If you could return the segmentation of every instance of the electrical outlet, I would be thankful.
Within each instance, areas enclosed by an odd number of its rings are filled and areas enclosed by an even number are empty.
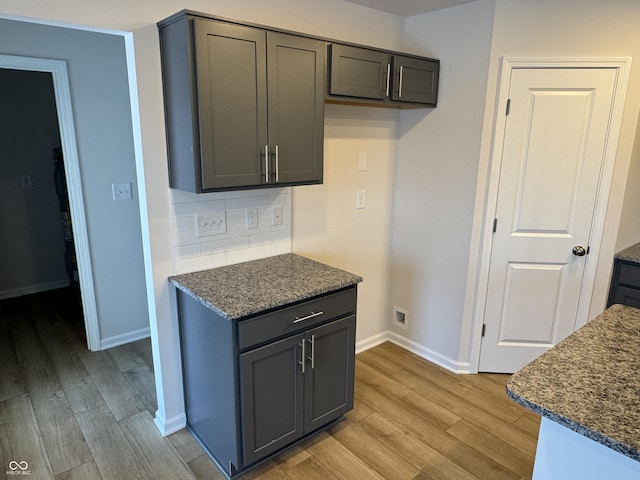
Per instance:
[[[113,201],[132,200],[132,191],[131,182],[125,182],[123,183],[112,183]]]
[[[362,209],[366,207],[366,191],[364,190],[359,190],[357,191],[356,200],[356,208],[358,209]]]
[[[257,208],[248,208],[246,212],[246,228],[249,229],[254,229],[258,228],[258,215]]]
[[[226,233],[226,219],[225,212],[214,212],[212,213],[204,213],[196,215],[196,236],[199,237],[222,234]]]
[[[272,209],[272,226],[276,226],[284,224],[283,223],[283,211],[282,206],[273,206]]]

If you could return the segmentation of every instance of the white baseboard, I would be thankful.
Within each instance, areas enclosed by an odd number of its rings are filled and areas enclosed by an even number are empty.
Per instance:
[[[146,338],[150,337],[150,328],[148,327],[146,328],[127,333],[106,338],[100,340],[100,350],[103,350],[115,347],[129,343]]]
[[[387,331],[356,343],[356,353],[360,353],[384,342],[388,341],[405,349],[430,362],[440,366],[456,374],[471,374],[469,362],[458,362],[433,350],[423,346],[392,331]]]
[[[34,285],[0,291],[0,300],[23,296],[66,287],[70,285],[69,279],[61,280]]]
[[[161,433],[163,437],[170,435],[186,427],[186,415],[183,413],[175,416],[168,420],[161,415],[158,410],[154,419],[154,422]]]
[[[356,343],[355,350],[356,354],[360,353],[376,346],[383,343],[388,340],[388,332],[383,332],[374,336],[367,338],[369,339],[362,340]]]

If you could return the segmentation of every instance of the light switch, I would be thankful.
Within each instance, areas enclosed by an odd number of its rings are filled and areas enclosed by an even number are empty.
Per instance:
[[[368,156],[367,152],[359,152],[358,157],[358,171],[366,171],[367,169],[367,164]]]
[[[361,209],[365,208],[366,204],[366,191],[364,190],[359,190],[357,191],[356,200],[356,207],[357,209]]]
[[[132,200],[132,186],[131,182],[125,182],[123,183],[112,183],[113,201]]]

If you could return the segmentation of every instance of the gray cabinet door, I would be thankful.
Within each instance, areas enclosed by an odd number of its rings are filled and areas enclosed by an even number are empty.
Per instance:
[[[438,85],[439,77],[439,62],[409,57],[404,57],[400,55],[394,55],[392,60],[393,86],[391,94],[391,99],[397,101],[427,104],[435,106],[437,102]]]
[[[266,42],[265,30],[195,18],[194,29],[197,96],[202,190],[256,186],[265,182],[265,148],[267,144]]]
[[[380,100],[384,100],[388,95],[388,72],[390,61],[390,57],[388,53],[368,49],[337,44],[333,44],[329,46],[330,64],[330,75],[329,94]]]
[[[325,425],[333,420],[337,419],[353,407],[355,348],[355,314],[308,331],[305,337],[311,345],[309,354],[311,359],[307,366],[307,371],[305,377],[305,432],[310,432]]]
[[[240,354],[241,386],[240,394],[242,407],[243,456],[245,467],[259,460],[292,442],[303,435],[303,410],[304,376],[302,372],[302,335],[298,335]]]
[[[324,110],[324,95],[325,43],[317,40],[280,33],[267,32],[268,117],[268,133],[273,167],[270,182],[283,184],[290,183],[321,183],[323,170]]]

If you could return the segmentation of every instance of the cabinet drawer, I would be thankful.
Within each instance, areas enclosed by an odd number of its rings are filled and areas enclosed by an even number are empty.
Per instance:
[[[640,288],[640,266],[631,265],[625,264],[621,264],[620,266],[618,282],[620,284]]]
[[[238,325],[238,341],[240,350],[296,332],[327,321],[331,319],[355,313],[356,309],[356,288],[352,287],[344,290],[287,307],[282,308],[270,313],[240,321]]]

